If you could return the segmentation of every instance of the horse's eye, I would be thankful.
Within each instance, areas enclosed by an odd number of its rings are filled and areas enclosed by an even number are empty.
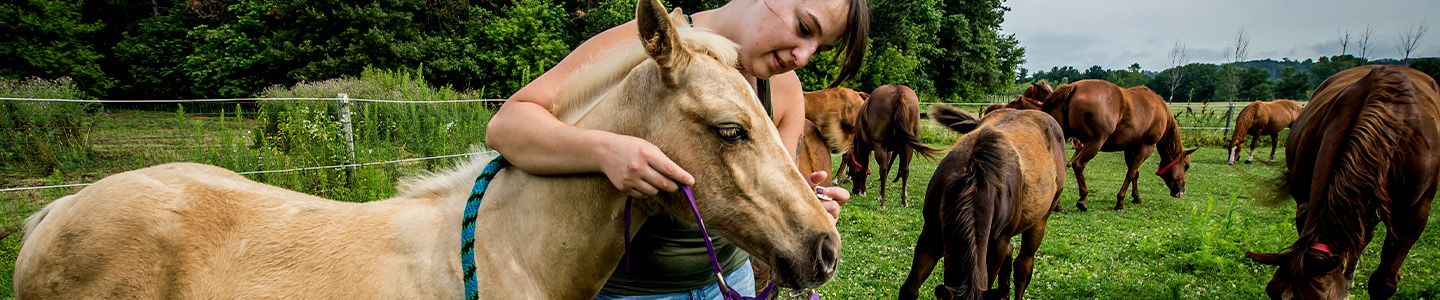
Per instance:
[[[716,128],[717,135],[722,139],[728,141],[739,141],[748,139],[748,132],[747,132],[737,124],[725,124]]]

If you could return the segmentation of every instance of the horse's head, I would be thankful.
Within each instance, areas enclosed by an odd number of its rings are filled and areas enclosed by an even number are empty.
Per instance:
[[[839,233],[783,145],[778,133],[745,77],[736,70],[735,53],[738,46],[716,34],[688,28],[683,36],[657,0],[642,0],[638,2],[636,22],[645,53],[651,58],[634,66],[602,100],[610,105],[596,106],[577,125],[640,137],[654,143],[671,159],[695,177],[694,194],[706,225],[758,258],[762,258],[778,272],[779,284],[794,288],[814,288],[828,281],[834,273],[840,249]],[[658,198],[654,203],[661,210],[680,216],[690,215],[689,207],[683,195],[675,193]]]
[[[1033,84],[1025,90],[1023,94],[1024,96],[1043,103],[1053,91],[1053,89],[1045,79],[1031,83]]]
[[[1348,299],[1349,286],[1340,266],[1344,260],[1341,256],[1330,252],[1327,246],[1318,243],[1307,249],[1276,253],[1261,253],[1247,252],[1245,256],[1262,264],[1279,266],[1266,288],[1266,293],[1273,299]]]
[[[1156,174],[1162,178],[1170,190],[1170,196],[1177,198],[1182,197],[1185,192],[1186,180],[1186,175],[1191,164],[1190,155],[1199,149],[1195,149],[1183,150],[1172,158],[1165,158],[1166,155],[1174,155],[1172,154],[1162,153],[1161,167]]]

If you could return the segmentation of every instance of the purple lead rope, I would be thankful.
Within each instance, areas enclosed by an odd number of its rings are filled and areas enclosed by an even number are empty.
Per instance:
[[[680,188],[686,196],[704,241],[721,290],[722,297],[727,300],[761,300],[768,299],[775,286],[773,279],[768,286],[755,297],[745,297],[739,294],[739,292],[730,287],[724,280],[723,270],[719,263],[711,240],[701,217],[691,188],[687,185],[680,185]],[[630,237],[629,235],[631,220],[631,200],[627,198],[625,213],[625,253],[623,266],[624,270],[628,271]],[[819,294],[813,292],[809,300],[819,300]]]

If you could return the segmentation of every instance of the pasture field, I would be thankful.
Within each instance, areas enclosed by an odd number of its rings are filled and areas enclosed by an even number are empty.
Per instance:
[[[1263,164],[1258,156],[1255,164],[1225,165],[1226,149],[1208,147],[1196,152],[1187,179],[1187,191],[1184,198],[1170,198],[1162,180],[1153,174],[1159,157],[1153,155],[1139,171],[1142,204],[1128,204],[1123,211],[1110,210],[1125,169],[1121,153],[1100,153],[1085,170],[1091,188],[1090,211],[1081,213],[1074,208],[1077,192],[1073,172],[1067,171],[1067,183],[1060,199],[1064,212],[1052,214],[1045,240],[1037,254],[1033,278],[1025,296],[1032,299],[1265,299],[1263,289],[1275,269],[1243,258],[1244,251],[1273,252],[1291,244],[1296,234],[1293,225],[1294,201],[1276,199],[1273,190],[1283,166],[1283,148],[1277,155],[1277,163]],[[839,274],[819,292],[827,299],[894,299],[909,270],[915,240],[923,223],[920,210],[927,184],[937,162],[918,158],[912,166],[911,207],[898,207],[899,183],[890,183],[891,203],[885,210],[878,209],[873,178],[869,196],[853,198],[845,205],[839,225],[843,246]],[[1432,227],[1413,248],[1400,273],[1402,277],[1396,299],[1440,299],[1440,234]],[[1356,286],[1351,292],[1352,299],[1368,299],[1366,280],[1377,264],[1384,229],[1380,226],[1373,241],[1366,249],[1356,274]],[[921,299],[933,299],[932,289],[941,282],[944,267],[938,267],[921,289]],[[934,147],[950,137],[927,136]]]

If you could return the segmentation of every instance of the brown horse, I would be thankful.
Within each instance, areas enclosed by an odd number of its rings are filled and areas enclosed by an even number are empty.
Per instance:
[[[1010,274],[1014,270],[1015,299],[1022,299],[1031,278],[1035,254],[1044,237],[1048,217],[1058,202],[1065,180],[1063,131],[1052,117],[1039,111],[1003,109],[977,120],[965,113],[947,106],[931,106],[931,116],[938,122],[965,135],[958,140],[939,164],[929,184],[923,211],[924,223],[916,244],[910,273],[900,289],[899,299],[917,299],[920,287],[943,254],[945,261],[944,285],[936,287],[936,299],[998,299],[1008,295]],[[1012,258],[1011,237],[1023,234],[1018,257]],[[998,286],[990,285],[998,280]]]
[[[1272,150],[1268,162],[1273,161],[1275,152],[1278,145],[1277,141],[1279,133],[1284,129],[1289,127],[1300,113],[1301,107],[1298,102],[1292,100],[1280,99],[1268,103],[1257,100],[1248,105],[1242,110],[1237,118],[1229,145],[1230,151],[1227,164],[1234,165],[1238,157],[1238,149],[1250,135],[1255,136],[1251,143],[1245,163],[1249,165],[1253,160],[1253,153],[1261,136],[1269,136],[1272,144]]]
[[[1440,87],[1434,79],[1417,70],[1398,66],[1373,65],[1357,67],[1335,74],[1318,87],[1308,106],[1300,115],[1287,139],[1288,188],[1297,203],[1295,226],[1300,236],[1285,251],[1278,253],[1245,253],[1247,257],[1264,264],[1279,266],[1265,290],[1274,299],[1347,299],[1360,254],[1370,242],[1377,224],[1384,223],[1387,229],[1378,267],[1369,278],[1370,299],[1390,299],[1397,289],[1399,267],[1426,227],[1440,174],[1440,99],[1437,93]]]
[[[1044,102],[1053,91],[1046,81],[1042,80],[1035,82],[1014,99],[1008,103],[1000,104],[999,103],[989,106],[983,110],[982,114],[987,114],[993,111],[1001,108],[1024,109],[1040,110],[1043,106]]]
[[[14,294],[20,299],[457,299],[463,296],[461,261],[461,216],[484,157],[449,172],[408,181],[397,198],[367,203],[337,202],[257,183],[224,169],[196,164],[168,164],[109,176],[74,194],[55,201],[31,218],[15,267]],[[652,141],[679,165],[696,176],[695,197],[708,226],[776,269],[781,287],[814,288],[832,278],[840,245],[837,230],[794,165],[745,78],[734,69],[737,45],[716,34],[673,25],[684,21],[683,15],[667,16],[657,0],[639,1],[636,18],[641,39],[622,49],[624,58],[605,62],[587,73],[595,89],[571,90],[557,98],[556,115],[581,127],[635,136]],[[591,299],[622,259],[626,197],[601,174],[532,175],[515,168],[503,168],[494,178],[477,215],[475,260],[482,299]],[[635,200],[632,231],[655,213],[690,214],[686,199],[676,192]]]
[[[865,196],[866,186],[866,176],[870,173],[868,166],[872,151],[880,171],[878,200],[880,208],[884,208],[886,187],[885,182],[893,161],[898,158],[896,181],[902,181],[902,207],[908,207],[908,188],[909,166],[912,155],[917,152],[928,158],[932,158],[940,151],[924,144],[918,137],[920,115],[918,97],[910,87],[899,85],[884,85],[871,92],[871,97],[863,105],[857,119],[857,131],[853,142],[852,151],[843,158],[853,182],[853,190],[858,195]]]
[[[1101,151],[1109,152],[1124,151],[1128,170],[1117,195],[1116,211],[1124,208],[1124,198],[1127,187],[1132,188],[1133,203],[1140,203],[1137,170],[1158,147],[1161,155],[1157,174],[1165,181],[1172,197],[1181,197],[1185,190],[1185,176],[1190,164],[1189,154],[1197,149],[1184,150],[1176,121],[1160,96],[1144,86],[1124,89],[1108,81],[1089,79],[1060,86],[1047,100],[1042,110],[1053,116],[1064,130],[1067,137],[1078,139],[1080,147],[1069,162],[1075,173],[1079,189],[1078,209],[1085,211],[1089,192],[1084,175],[1084,170],[1089,161]]]
[[[809,174],[814,171],[829,170],[832,166],[829,155],[820,155],[828,148],[829,154],[841,154],[849,151],[855,132],[857,116],[865,101],[869,98],[869,94],[842,87],[837,87],[824,90],[804,93],[806,104],[806,119],[813,123],[817,130],[805,129],[802,138],[802,146],[799,153],[802,174]],[[838,168],[835,174],[827,177],[825,185],[832,185],[837,179],[842,182],[848,181],[848,177],[843,176],[844,167]]]

